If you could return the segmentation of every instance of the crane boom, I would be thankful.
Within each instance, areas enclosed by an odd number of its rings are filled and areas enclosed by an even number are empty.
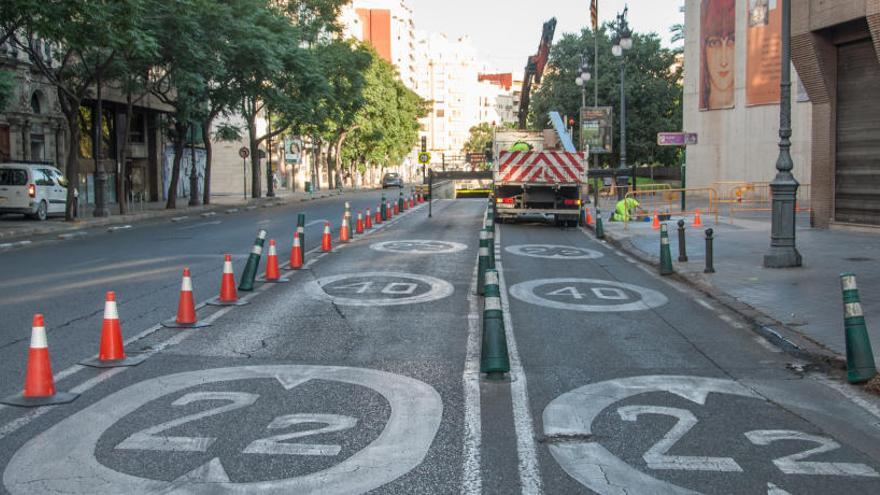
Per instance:
[[[540,42],[537,53],[528,57],[523,80],[522,92],[518,113],[518,128],[525,129],[528,112],[530,104],[530,93],[532,84],[539,84],[548,60],[557,21],[555,17],[544,23]]]

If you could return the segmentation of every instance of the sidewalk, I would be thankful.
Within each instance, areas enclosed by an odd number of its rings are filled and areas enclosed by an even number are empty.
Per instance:
[[[722,216],[717,224],[705,215],[702,228],[690,228],[691,218],[686,219],[686,243],[688,262],[679,263],[677,216],[667,222],[674,269],[677,277],[697,287],[755,323],[755,329],[778,344],[798,347],[791,350],[840,365],[845,364],[845,348],[842,299],[839,277],[841,272],[852,272],[856,274],[876,361],[880,362],[880,273],[880,230],[810,229],[806,215],[798,215],[797,247],[803,258],[803,267],[787,269],[763,269],[763,255],[769,250],[770,225],[769,214],[744,219],[737,217],[733,225]],[[607,222],[607,215],[603,214],[606,237],[630,254],[655,265],[659,262],[659,231],[652,230],[650,222],[633,222],[625,229],[623,223]],[[705,228],[714,228],[714,274],[705,274]]]
[[[85,205],[82,209],[87,215],[72,222],[67,222],[61,217],[52,217],[42,222],[18,215],[5,215],[0,218],[0,249],[28,244],[29,237],[52,235],[62,238],[79,235],[85,230],[98,227],[122,227],[129,224],[153,219],[204,216],[213,216],[219,213],[233,213],[241,209],[250,209],[273,206],[300,201],[324,198],[337,195],[336,191],[317,191],[313,194],[301,192],[291,192],[285,188],[275,192],[276,196],[271,198],[247,199],[240,195],[232,196],[212,196],[210,205],[189,207],[187,198],[178,198],[177,209],[167,210],[164,202],[136,204],[127,215],[118,215],[118,205],[111,205],[111,216],[99,218],[90,216],[94,205]],[[352,189],[345,189],[342,193],[356,191]]]

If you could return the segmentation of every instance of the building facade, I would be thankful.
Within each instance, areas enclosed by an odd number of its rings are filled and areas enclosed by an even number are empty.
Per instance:
[[[880,117],[880,100],[876,97],[880,79],[880,0],[792,0],[791,43],[793,68],[792,111],[794,176],[803,186],[799,198],[809,199],[811,225],[821,228],[836,224],[880,225]],[[687,0],[686,19],[684,129],[698,134],[699,144],[687,148],[687,183],[689,187],[711,186],[722,181],[768,182],[773,179],[778,151],[781,0]]]

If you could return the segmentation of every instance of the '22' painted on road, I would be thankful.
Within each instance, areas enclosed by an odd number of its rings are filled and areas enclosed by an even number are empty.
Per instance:
[[[24,445],[9,462],[3,477],[4,485],[12,495],[58,493],[101,495],[167,492],[219,494],[234,493],[358,493],[370,491],[402,476],[420,464],[427,453],[439,427],[443,409],[440,395],[427,384],[410,378],[376,370],[339,367],[280,365],[211,369],[163,376],[144,381],[121,390],[63,420]],[[141,478],[110,469],[96,459],[95,450],[102,435],[112,426],[148,403],[179,391],[208,384],[250,379],[277,380],[288,391],[311,380],[340,382],[370,388],[384,397],[392,409],[385,428],[379,437],[360,451],[325,470],[292,478],[240,483],[230,481],[218,457],[172,482]],[[211,415],[252,405],[257,397],[249,392],[190,392],[176,400],[175,405],[204,400],[231,402],[193,415],[142,430],[130,436],[115,448],[120,449],[205,452],[214,438],[162,436],[163,431]],[[287,443],[292,439],[351,428],[356,420],[348,416],[332,414],[291,414],[277,417],[266,427],[271,431],[308,423],[318,423],[326,426],[257,439],[244,448],[242,454],[333,455],[339,452],[336,445]]]

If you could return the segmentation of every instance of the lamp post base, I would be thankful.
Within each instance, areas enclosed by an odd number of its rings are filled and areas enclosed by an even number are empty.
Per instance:
[[[796,247],[771,247],[770,253],[766,254],[763,260],[763,264],[765,268],[789,268],[802,266],[802,258]]]
[[[799,185],[790,172],[780,172],[770,184],[772,196],[771,243],[770,250],[764,257],[764,268],[781,268],[798,267],[802,265],[802,258],[796,247],[796,221],[795,217],[796,193]]]

